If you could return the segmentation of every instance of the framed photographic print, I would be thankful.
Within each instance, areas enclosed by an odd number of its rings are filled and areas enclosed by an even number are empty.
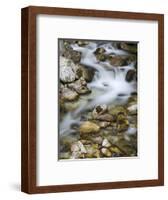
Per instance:
[[[78,9],[30,6],[22,9],[22,143],[22,174],[21,187],[22,191],[30,194],[35,193],[41,193],[75,191],[154,186],[164,185],[164,16],[160,14]]]

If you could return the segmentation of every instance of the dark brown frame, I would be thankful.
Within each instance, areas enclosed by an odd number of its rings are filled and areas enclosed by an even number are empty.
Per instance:
[[[92,10],[63,8],[45,7],[39,7],[31,6],[22,9],[21,18],[22,16],[21,25],[22,25],[21,32],[22,37],[21,44],[22,74],[21,72],[22,86],[21,90],[22,94],[22,104],[21,102],[22,110],[22,129],[21,127],[22,135],[21,143],[22,152],[21,156],[22,162],[21,168],[22,172],[21,183],[21,190],[29,194],[38,193],[63,192],[72,191],[97,190],[102,189],[127,188],[132,187],[159,186],[164,185],[164,15],[160,14],[135,13],[114,11]],[[121,19],[144,20],[153,20],[158,22],[158,59],[158,67],[159,71],[158,76],[158,90],[159,94],[158,97],[159,107],[158,118],[159,116],[158,125],[158,179],[147,180],[112,182],[107,182],[83,184],[62,185],[40,186],[36,186],[36,17],[38,14],[57,15],[76,16],[110,18]]]

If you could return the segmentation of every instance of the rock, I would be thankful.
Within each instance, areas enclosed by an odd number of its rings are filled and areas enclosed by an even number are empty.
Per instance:
[[[94,123],[89,121],[85,121],[87,122],[82,123],[79,129],[81,134],[84,134],[95,133],[99,132],[100,128],[97,124]]]
[[[115,119],[114,118],[111,114],[105,113],[107,114],[103,114],[97,117],[97,119],[101,121],[111,122]]]
[[[102,62],[104,62],[107,58],[108,57],[104,54],[99,54],[97,55],[96,56],[97,60],[98,60]]]
[[[122,42],[120,44],[120,48],[123,50],[127,51],[131,53],[135,53],[136,55],[137,51],[137,44],[135,43],[136,44],[131,43],[133,44],[130,43]]]
[[[87,41],[81,40],[79,40],[75,42],[79,45],[77,46],[85,46],[89,44],[89,42]]]
[[[62,56],[60,58],[60,77],[61,81],[65,84],[66,83],[70,83],[76,80],[77,79],[78,79],[83,75],[82,68],[83,66],[79,64],[76,64],[71,60]]]
[[[136,141],[134,145],[133,141],[131,141],[125,140],[124,136],[123,138],[121,138],[116,142],[116,146],[120,149],[124,156],[132,156],[137,154],[137,143]]]
[[[98,47],[94,53],[97,59],[97,60],[101,61],[105,61],[107,59],[107,55],[105,54],[106,50],[102,47],[99,48]]]
[[[134,55],[120,55],[112,54],[108,56],[108,60],[112,66],[116,67],[125,66],[126,66],[134,62],[134,64],[136,60],[136,56]]]
[[[74,151],[73,153],[72,151],[72,154],[70,158],[71,159],[78,159],[83,157],[83,158],[85,157],[81,154],[82,153],[78,151]]]
[[[101,151],[103,155],[107,157],[111,157],[112,155],[112,153],[106,148],[102,148]]]
[[[112,106],[110,107],[109,108],[109,113],[115,118],[117,118],[118,114],[120,114],[127,115],[127,111],[125,107],[123,106]]]
[[[122,154],[121,150],[117,147],[113,146],[111,148],[110,146],[110,151],[113,153],[118,154]]]
[[[110,142],[105,138],[102,143],[103,148],[104,147],[108,147],[107,148],[111,146]]]
[[[75,63],[79,63],[81,59],[81,52],[80,52],[73,50],[71,52],[71,57],[70,57],[73,61]]]
[[[93,78],[94,74],[94,70],[85,66],[80,65],[81,76],[88,82],[91,82]]]
[[[119,121],[118,119],[117,124],[117,128],[119,132],[121,132],[126,131],[129,127],[129,121],[126,119],[121,120]]]
[[[105,48],[101,47],[99,47],[99,49],[98,47],[94,53],[95,55],[105,53],[106,52]]]
[[[60,152],[59,155],[59,159],[69,159],[71,155],[70,156],[70,152]]]
[[[93,142],[100,145],[101,143],[102,145],[103,138],[100,136],[96,136],[98,137],[92,137],[91,140]]]
[[[71,147],[71,151],[74,152],[87,153],[87,152],[84,146],[81,142],[82,141],[78,141],[78,142],[73,143]]]
[[[87,145],[92,143],[90,140],[82,139],[80,140],[83,145]]]
[[[80,151],[80,147],[79,147],[78,143],[73,143],[71,147],[71,151],[73,152],[77,152]]]
[[[77,92],[66,87],[64,87],[61,91],[61,98],[66,101],[72,101],[78,99],[79,96]]]
[[[131,106],[127,107],[128,112],[130,115],[134,115],[137,114],[137,104],[132,104],[134,105],[129,105]]]
[[[135,95],[131,95],[133,96],[129,97],[128,102],[130,104],[133,102],[137,102],[137,94]]]
[[[137,132],[137,128],[133,127],[129,127],[127,131],[126,132],[127,135],[135,135]]]
[[[102,128],[105,128],[109,126],[110,124],[110,122],[105,121],[101,121],[97,124]]]
[[[95,107],[92,113],[93,118],[95,119],[99,116],[107,111],[107,105],[103,104],[104,105],[99,105]]]
[[[67,83],[73,82],[75,79],[76,75],[72,68],[67,66],[63,66],[65,67],[61,67],[60,70],[60,78],[62,82]]]
[[[75,63],[79,63],[81,59],[81,52],[79,52],[75,50],[74,51],[70,45],[69,48],[65,48],[65,50],[63,52],[63,56],[68,59],[73,61]]]
[[[134,70],[129,70],[126,75],[125,81],[126,80],[128,82],[130,82],[136,79],[136,71]]]
[[[125,57],[118,55],[110,55],[108,58],[109,61],[111,65],[117,67],[118,66],[122,66],[127,65],[127,61]]]
[[[79,94],[86,94],[92,92],[88,89],[86,81],[85,82],[84,78],[81,77],[81,78],[73,83],[68,84],[68,87],[73,89]]]

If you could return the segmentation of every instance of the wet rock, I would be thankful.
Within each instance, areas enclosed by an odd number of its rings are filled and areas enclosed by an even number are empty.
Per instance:
[[[82,141],[78,141],[78,142],[73,143],[71,147],[71,151],[74,152],[86,153],[87,152],[84,146],[81,142]]]
[[[129,127],[129,122],[126,116],[122,114],[118,114],[117,119],[117,128],[119,132],[121,132],[126,131]]]
[[[96,136],[98,137],[92,137],[90,140],[95,143],[98,144],[102,144],[103,138],[100,136]]]
[[[111,146],[111,143],[105,138],[102,143],[103,148],[104,147],[108,147],[107,148]]]
[[[87,122],[82,123],[79,129],[81,134],[84,134],[95,133],[99,132],[100,128],[97,124],[94,123],[89,121],[85,121]]]
[[[114,153],[117,154],[122,154],[121,150],[117,147],[115,146],[113,146],[109,148],[113,155]]]
[[[137,150],[136,146],[137,148],[137,142],[135,145],[131,143],[133,142],[131,141],[125,140],[124,136],[123,138],[120,138],[116,143],[117,147],[121,150],[125,157],[126,156],[132,156],[137,154]]]
[[[102,154],[107,157],[111,157],[112,155],[111,151],[106,148],[102,148],[101,151]]]
[[[131,53],[137,53],[137,44],[136,43],[134,44],[123,42],[120,43],[120,48],[123,50],[127,51]]]
[[[123,106],[110,106],[108,110],[110,111],[108,111],[114,118],[118,118],[116,117],[120,114],[127,115],[127,111],[125,107]]]
[[[86,150],[87,154],[86,156],[89,158],[94,157],[95,157],[96,152],[97,154],[98,148],[98,144],[93,144],[89,145],[85,145]]]
[[[70,57],[73,61],[75,63],[79,63],[81,59],[81,52],[80,52],[73,50],[71,52],[71,57]]]
[[[95,107],[92,113],[93,118],[95,119],[99,116],[107,111],[107,105],[103,104],[104,105],[99,105]]]
[[[89,42],[87,41],[81,40],[79,40],[75,42],[79,45],[77,46],[85,46],[89,44]]]
[[[60,68],[60,78],[62,82],[67,83],[73,82],[75,79],[76,75],[72,68],[67,66],[64,66]]]
[[[71,156],[70,152],[60,152],[59,155],[59,159],[70,159]]]
[[[129,97],[128,102],[129,105],[131,105],[135,103],[136,101],[137,103],[137,95],[131,95],[133,96]]]
[[[76,77],[76,74],[74,69],[73,69],[75,65],[69,60],[61,56],[60,59],[60,80],[64,83],[69,83],[74,81]]]
[[[107,59],[107,55],[105,54],[106,50],[102,47],[99,48],[98,47],[94,53],[97,59],[98,60],[103,62],[104,61]]]
[[[128,82],[130,82],[136,79],[136,71],[134,70],[129,70],[126,75],[125,81],[126,80]]]
[[[80,69],[81,75],[87,82],[91,82],[93,78],[94,74],[94,70],[90,68],[80,65]]]
[[[97,60],[98,60],[102,62],[104,62],[107,58],[108,57],[104,54],[99,54],[97,55],[96,56]]]
[[[92,143],[90,140],[82,139],[80,140],[83,145],[87,145]]]
[[[106,113],[108,114],[103,114],[99,116],[97,116],[97,119],[101,121],[104,121],[111,122],[115,119],[114,118],[111,114]]]
[[[137,132],[137,128],[133,127],[129,127],[127,131],[125,133],[128,135],[135,135]]]
[[[61,98],[66,101],[73,101],[77,99],[78,99],[79,96],[77,92],[66,87],[64,87],[61,91]]]
[[[118,55],[112,54],[108,56],[108,60],[112,66],[118,67],[122,66],[126,66],[134,62],[135,62],[136,58],[136,56],[132,55]]]
[[[99,47],[99,49],[98,47],[94,53],[95,55],[102,54],[106,52],[105,48],[101,47]]]
[[[134,115],[137,114],[137,104],[135,104],[137,103],[133,104],[128,107],[127,108],[128,112],[130,115]]]
[[[79,63],[81,59],[81,52],[79,52],[75,50],[72,49],[72,47],[68,47],[70,48],[66,48],[63,53],[63,56],[66,58],[71,60],[75,63]]]
[[[102,128],[105,128],[109,126],[110,124],[110,122],[105,121],[101,121],[97,124]]]
[[[109,61],[112,66],[117,66],[115,67],[119,66],[122,66],[127,65],[127,58],[126,60],[125,56],[115,55],[110,55],[108,58]]]
[[[84,78],[81,77],[81,78],[73,83],[68,84],[68,87],[73,89],[79,94],[87,94],[91,92],[87,86],[87,84]]]

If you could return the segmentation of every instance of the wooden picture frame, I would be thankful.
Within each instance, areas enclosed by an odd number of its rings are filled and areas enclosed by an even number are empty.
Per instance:
[[[164,185],[164,17],[162,14],[123,12],[115,11],[95,10],[75,9],[65,8],[43,7],[30,6],[22,9],[21,32],[22,39],[21,42],[21,57],[22,61],[21,66],[22,70],[21,74],[22,84],[21,93],[22,101],[21,105],[22,109],[22,125],[21,132],[22,130],[21,149],[22,147],[21,164],[22,175],[21,182],[21,190],[29,194],[40,193],[62,192],[75,191],[94,190],[107,189],[126,188],[135,187],[158,186]],[[37,142],[36,131],[36,108],[37,104],[36,99],[36,73],[37,75],[36,66],[36,42],[37,38],[36,31],[36,18],[39,14],[64,16],[87,17],[102,18],[107,19],[111,18],[115,19],[136,20],[141,20],[158,21],[158,94],[158,135],[158,179],[125,181],[109,182],[90,183],[58,185],[37,186],[36,182],[37,168],[36,163],[37,157],[36,146]]]

